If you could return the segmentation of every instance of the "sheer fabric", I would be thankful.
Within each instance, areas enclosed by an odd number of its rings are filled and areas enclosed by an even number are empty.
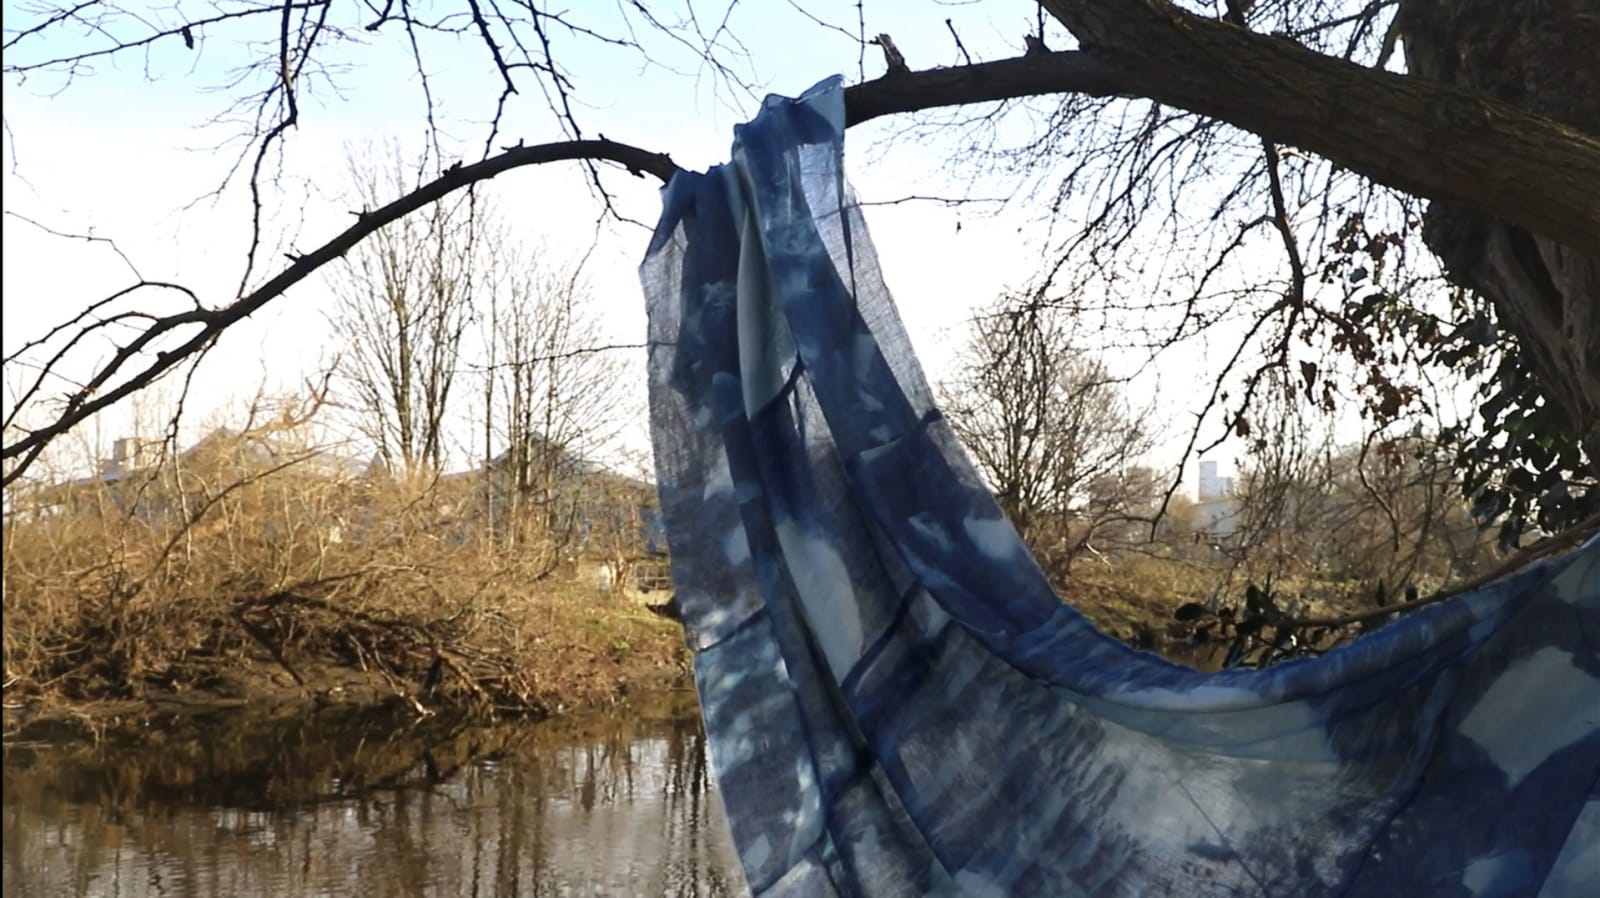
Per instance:
[[[1100,633],[1059,599],[979,479],[935,405],[881,277],[861,214],[842,176],[844,102],[837,77],[794,100],[773,97],[736,135],[731,163],[704,173],[680,173],[664,191],[664,211],[641,271],[649,304],[651,408],[657,470],[677,592],[723,800],[749,886],[755,895],[1322,896],[1589,896],[1600,894],[1600,542],[1414,615],[1322,657],[1266,669],[1200,673],[1136,651]]]

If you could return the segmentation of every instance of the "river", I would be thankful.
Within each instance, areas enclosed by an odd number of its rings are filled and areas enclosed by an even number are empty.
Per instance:
[[[97,735],[45,731],[7,739],[4,758],[3,877],[6,898],[249,896],[713,896],[745,894],[707,763],[703,732],[691,700],[682,698],[607,714],[514,725],[483,726],[334,709],[272,714],[185,714],[134,728],[112,726]]]

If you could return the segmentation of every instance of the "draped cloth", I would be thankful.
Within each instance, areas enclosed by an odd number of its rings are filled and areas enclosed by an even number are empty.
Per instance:
[[[744,874],[754,895],[1197,896],[1589,896],[1600,894],[1600,541],[1410,616],[1323,656],[1263,669],[1202,673],[1123,646],[1060,601],[940,416],[885,286],[860,211],[842,176],[844,101],[837,77],[795,99],[769,98],[754,121],[737,128],[730,164],[673,178],[641,272],[649,307],[651,414],[660,495],[677,591],[717,779]]]

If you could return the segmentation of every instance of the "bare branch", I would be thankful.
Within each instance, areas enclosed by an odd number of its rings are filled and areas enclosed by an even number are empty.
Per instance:
[[[57,419],[0,448],[0,458],[24,460],[4,474],[6,484],[18,477],[50,440],[149,384],[183,360],[211,343],[232,325],[248,317],[329,262],[340,257],[374,231],[454,191],[518,167],[551,162],[590,159],[617,162],[636,174],[648,172],[666,182],[677,169],[668,157],[609,140],[588,140],[512,148],[493,158],[475,164],[452,168],[439,178],[377,210],[358,214],[358,222],[314,251],[306,254],[260,287],[228,305],[215,309],[201,308],[157,319],[145,332],[120,349],[80,391],[72,395]],[[200,329],[176,348],[156,353],[154,360],[113,388],[103,389],[124,366],[162,336],[189,325],[200,325]]]
[[[2,214],[24,222],[50,235],[75,240],[79,240],[93,244],[104,244],[113,251],[126,266],[134,277],[144,280],[138,269],[132,261],[113,239],[92,234],[83,234],[58,230],[20,213],[8,209]]]
[[[181,25],[153,30],[151,34],[139,39],[119,39],[111,46],[96,50],[56,57],[37,62],[6,64],[3,69],[6,73],[23,74],[66,67],[72,70],[90,60],[124,53],[128,51],[145,47],[165,38],[183,38],[184,33],[223,23],[232,22],[281,11],[278,7],[264,5],[189,21]],[[99,3],[83,3],[70,12],[53,16],[43,24],[20,34],[4,47],[9,51],[19,38],[71,17],[81,10]],[[305,10],[328,5],[329,0],[312,0],[296,3],[289,0],[281,10]]]

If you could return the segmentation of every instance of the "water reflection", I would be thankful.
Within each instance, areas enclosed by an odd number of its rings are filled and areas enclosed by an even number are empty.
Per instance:
[[[704,738],[692,705],[596,718],[489,728],[321,712],[311,717],[267,720],[225,717],[163,721],[140,736],[111,733],[101,744],[47,737],[7,745],[5,756],[3,877],[5,896],[517,896],[618,895],[719,896],[745,893],[707,768]]]

